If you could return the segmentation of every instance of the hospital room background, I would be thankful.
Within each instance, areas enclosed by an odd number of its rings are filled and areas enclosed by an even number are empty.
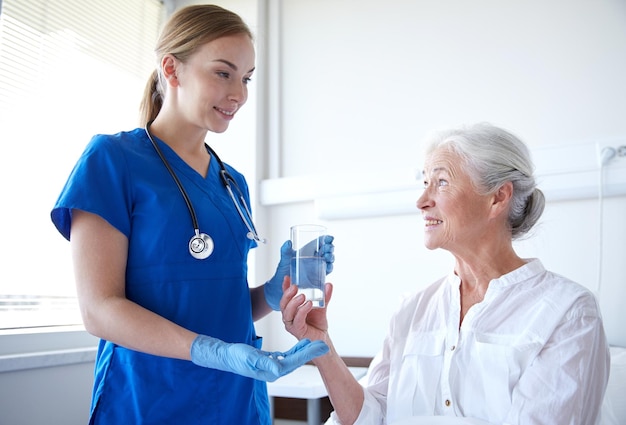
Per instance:
[[[341,356],[369,358],[376,354],[387,330],[388,320],[404,294],[421,289],[450,270],[452,258],[446,251],[428,251],[422,244],[423,223],[414,204],[420,193],[421,140],[432,130],[481,121],[501,126],[521,137],[531,147],[540,186],[548,197],[545,213],[532,236],[515,244],[522,257],[539,257],[547,268],[577,281],[597,293],[614,361],[609,389],[612,396],[603,424],[626,424],[626,405],[626,192],[626,2],[622,0],[226,0],[213,2],[240,13],[256,33],[257,65],[248,103],[226,133],[207,140],[223,159],[243,172],[249,181],[257,230],[269,241],[251,253],[249,281],[254,286],[273,274],[281,244],[288,238],[291,224],[322,223],[335,236],[336,264],[328,279],[336,285],[328,313],[335,345]],[[2,274],[0,296],[0,425],[45,423],[84,424],[88,414],[96,340],[77,326],[39,326],[11,324],[21,290],[33,282],[44,282],[47,293],[73,288],[69,246],[54,230],[48,214],[69,170],[91,135],[136,127],[137,107],[149,70],[133,67],[135,83],[109,90],[104,84],[118,68],[131,69],[130,60],[151,53],[158,27],[147,22],[147,13],[157,14],[156,22],[190,1],[116,0],[88,2],[100,17],[133,16],[121,10],[137,3],[143,26],[153,25],[140,35],[142,46],[126,45],[96,59],[105,64],[87,76],[73,65],[74,56],[65,57],[34,96],[21,96],[19,107],[1,98],[0,135],[3,147]],[[79,12],[87,2],[40,0],[31,2],[3,0],[0,53],[6,56],[10,27],[27,28],[31,38],[45,19],[43,10],[74,3]],[[256,323],[267,350],[283,350],[293,345],[295,339],[284,330],[278,312]],[[56,106],[81,80],[89,84],[76,101],[87,116],[79,118]],[[17,18],[28,2],[37,12],[38,24]],[[0,84],[7,81],[7,63],[0,59]],[[28,118],[16,118],[12,114],[27,107],[32,109]],[[103,29],[102,39],[115,38],[115,31]],[[115,107],[102,106],[112,96]],[[56,33],[71,34],[73,27]]]

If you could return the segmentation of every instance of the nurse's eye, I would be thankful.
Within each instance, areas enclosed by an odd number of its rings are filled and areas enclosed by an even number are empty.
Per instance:
[[[229,79],[230,77],[230,73],[224,71],[220,71],[216,73],[218,76],[225,79]]]
[[[243,82],[245,85],[249,84],[252,80],[252,78],[250,77],[245,77],[244,79],[243,77]]]

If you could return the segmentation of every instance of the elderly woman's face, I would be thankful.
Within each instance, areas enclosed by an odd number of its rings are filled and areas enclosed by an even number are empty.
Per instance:
[[[417,201],[417,207],[422,211],[425,227],[425,244],[428,249],[443,248],[453,253],[461,253],[467,250],[474,250],[478,249],[481,239],[488,236],[487,227],[489,223],[489,209],[492,197],[479,194],[471,183],[470,177],[458,155],[444,148],[439,148],[426,158],[423,174],[424,182],[424,191]]]

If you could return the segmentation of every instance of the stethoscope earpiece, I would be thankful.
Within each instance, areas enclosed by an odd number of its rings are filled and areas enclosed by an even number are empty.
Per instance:
[[[264,244],[267,243],[267,239],[259,237],[252,232],[248,232],[247,234],[247,238],[251,240],[255,240],[256,241]]]

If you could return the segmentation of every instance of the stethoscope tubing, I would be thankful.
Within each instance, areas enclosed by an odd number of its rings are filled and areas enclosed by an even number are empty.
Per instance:
[[[183,197],[190,214],[195,233],[189,243],[189,249],[191,254],[194,258],[203,259],[208,257],[213,252],[213,243],[212,238],[208,235],[200,232],[198,219],[192,203],[180,180],[167,160],[150,131],[150,127],[152,120],[145,125],[145,131],[152,145],[171,176]],[[260,238],[253,223],[251,213],[238,187],[237,189],[241,204],[245,210],[245,214],[240,206],[229,182],[229,177],[236,184],[231,176],[230,177],[223,162],[211,147],[205,143],[205,147],[210,156],[217,161],[220,168],[220,179],[229,194],[238,213],[241,219],[248,230],[247,237],[258,242],[266,243],[265,239]]]
[[[152,121],[146,125],[145,129],[146,133],[157,153],[173,179],[183,197],[191,216],[192,224],[196,233],[199,233],[199,226],[196,213],[194,208],[189,197],[180,180],[176,174],[153,138],[149,130],[149,127]]]

